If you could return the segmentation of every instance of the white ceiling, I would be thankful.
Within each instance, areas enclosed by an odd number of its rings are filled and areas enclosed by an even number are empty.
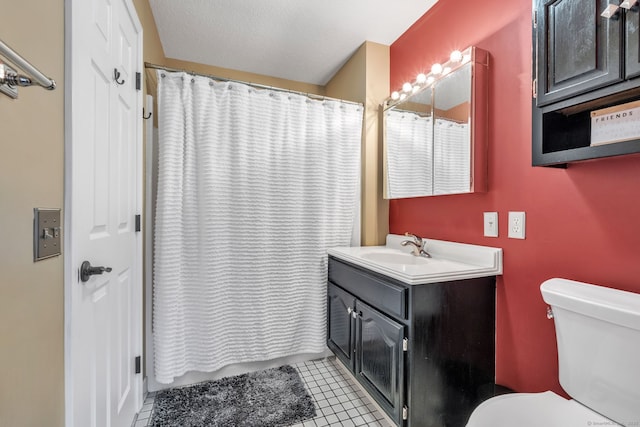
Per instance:
[[[149,0],[166,57],[321,85],[325,85],[364,41],[390,45],[438,0]]]

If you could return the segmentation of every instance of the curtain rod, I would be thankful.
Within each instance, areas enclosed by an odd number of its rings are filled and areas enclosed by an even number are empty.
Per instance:
[[[51,90],[55,89],[56,86],[55,81],[47,77],[36,68],[7,45],[0,39],[0,54],[6,58],[12,63],[29,75],[36,83],[46,89]],[[32,84],[31,79],[9,73],[5,77],[8,84],[20,86],[28,86]]]
[[[210,78],[219,81],[239,83],[259,89],[267,89],[287,93],[291,93],[301,95],[318,100],[326,100],[335,101],[348,104],[358,105],[362,106],[362,103],[361,103],[335,98],[304,92],[260,84],[256,83],[248,82],[207,74],[181,69],[173,68],[145,62],[145,68],[161,70],[172,72],[184,72],[188,74],[198,76]]]

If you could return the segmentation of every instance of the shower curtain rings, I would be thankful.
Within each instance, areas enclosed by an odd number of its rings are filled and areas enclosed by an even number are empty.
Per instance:
[[[116,69],[118,68],[114,68],[114,77],[115,81],[118,85],[122,85],[126,82],[125,81],[124,79],[120,81],[119,78],[120,80],[121,73]]]

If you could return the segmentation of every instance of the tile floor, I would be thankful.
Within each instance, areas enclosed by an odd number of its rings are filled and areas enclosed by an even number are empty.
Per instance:
[[[363,391],[359,388],[351,377],[338,366],[338,362],[334,357],[304,362],[292,365],[299,373],[315,404],[316,410],[316,418],[295,425],[292,427],[316,427],[331,426],[354,427],[358,426],[375,427],[392,427],[392,425]],[[149,424],[153,408],[155,393],[150,393],[147,397],[143,407],[132,427],[145,427]]]

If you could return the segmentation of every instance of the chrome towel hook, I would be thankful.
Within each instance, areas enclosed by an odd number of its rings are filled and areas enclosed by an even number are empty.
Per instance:
[[[123,85],[125,82],[125,80],[124,79],[120,81],[119,78],[120,80],[121,73],[116,69],[118,68],[114,68],[114,78],[115,82],[119,85]]]

